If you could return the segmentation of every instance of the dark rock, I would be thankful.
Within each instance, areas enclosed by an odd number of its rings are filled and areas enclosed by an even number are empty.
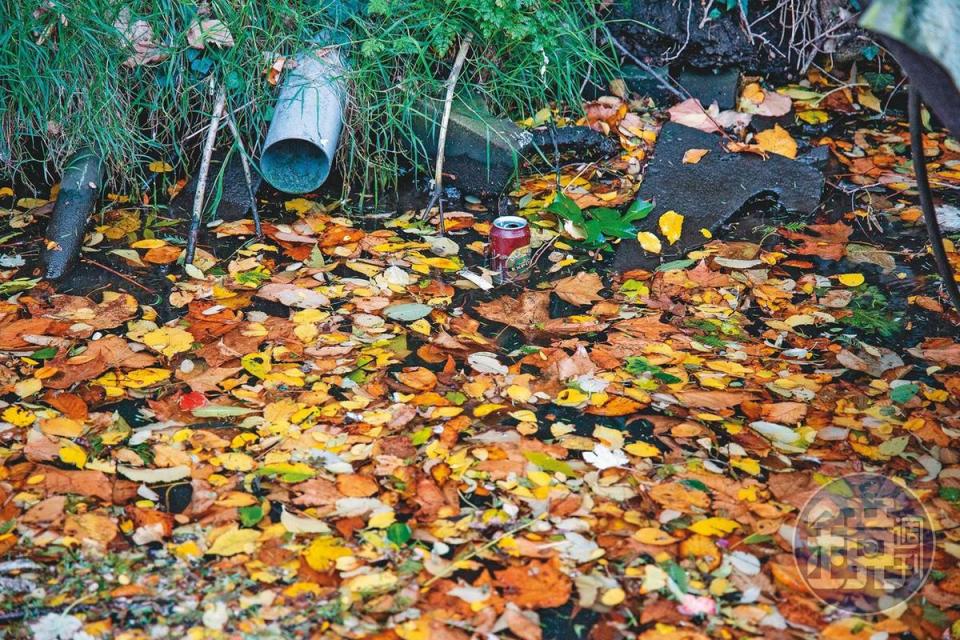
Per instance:
[[[719,72],[685,69],[676,77],[679,84],[695,98],[699,99],[703,106],[708,106],[716,102],[720,110],[734,109],[738,98],[739,70],[733,69]]]
[[[661,130],[651,163],[647,168],[638,198],[654,201],[656,206],[649,216],[638,225],[638,230],[650,231],[662,238],[658,225],[659,216],[671,209],[685,217],[680,238],[673,246],[663,240],[663,255],[657,256],[644,252],[634,239],[621,243],[613,265],[619,272],[635,268],[651,268],[664,261],[680,258],[707,241],[700,229],[713,232],[753,200],[774,196],[786,210],[807,213],[818,207],[824,183],[823,175],[815,168],[771,153],[766,160],[756,154],[727,152],[722,145],[721,137],[673,123],[666,123]],[[694,148],[710,149],[697,164],[682,164],[684,152]]]
[[[536,160],[548,159],[551,165],[555,154],[574,154],[576,162],[589,162],[613,155],[620,150],[620,146],[614,139],[586,126],[566,126],[557,128],[544,127],[532,130],[532,138],[529,144],[522,149],[523,156],[534,164],[539,164]]]
[[[770,48],[762,46],[764,41],[777,42],[783,27],[774,21],[776,15],[770,16],[750,28],[759,36],[752,41],[741,25],[739,11],[721,11],[715,17],[704,20],[704,12],[718,3],[702,3],[698,0],[617,0],[613,5],[608,23],[611,33],[634,55],[655,66],[667,64],[681,64],[701,69],[713,69],[735,67],[754,72],[781,73],[788,68],[788,61]]]
[[[229,221],[243,219],[249,215],[251,203],[249,192],[240,157],[237,153],[232,153],[223,172],[223,182],[221,200],[213,217]],[[197,176],[194,176],[172,201],[170,206],[173,214],[179,217],[190,217],[197,186]],[[212,158],[208,177],[206,193],[206,202],[210,202],[216,191],[216,184],[215,180],[220,173],[225,154],[218,152]],[[251,167],[251,186],[255,196],[263,180],[255,168]]]
[[[533,137],[511,121],[494,117],[479,100],[468,98],[454,101],[448,126],[443,170],[445,178],[465,193],[479,195],[496,195],[505,191],[515,174],[524,150]],[[416,139],[411,142],[417,155],[429,159],[431,168],[435,162],[442,111],[442,101],[425,101],[421,102],[422,112],[413,121]]]

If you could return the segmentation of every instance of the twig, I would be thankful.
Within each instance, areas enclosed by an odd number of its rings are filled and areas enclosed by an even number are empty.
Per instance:
[[[483,545],[467,553],[460,557],[454,559],[441,571],[425,582],[421,587],[421,591],[425,591],[436,582],[446,577],[457,570],[457,565],[478,555],[495,546],[504,539],[530,527],[537,522],[543,520],[546,514],[541,515],[522,524],[504,532]]]
[[[446,93],[438,140],[438,145],[434,176],[434,191],[424,211],[424,216],[428,216],[434,205],[439,203],[440,222],[439,226],[441,236],[445,231],[445,224],[441,197],[442,189],[442,173],[445,154],[445,145],[455,88],[473,37],[473,33],[468,33],[462,41],[446,84]]]
[[[945,252],[942,233],[938,222],[928,179],[925,155],[923,148],[923,130],[921,114],[921,96],[912,81],[909,86],[908,109],[911,151],[920,204],[924,217],[936,266],[955,311],[960,312],[960,292],[954,276],[953,269]]]
[[[252,177],[246,151],[232,113],[227,113],[227,122],[239,151],[243,171],[250,201],[250,208],[255,227],[255,232],[258,239],[263,237],[261,222],[256,204],[255,195],[252,185]]]
[[[185,259],[185,264],[192,264],[195,253],[198,235],[202,217],[205,194],[210,165],[220,121],[226,100],[225,91],[221,88],[216,97],[210,124],[202,153],[202,157],[194,200]]]
[[[145,286],[128,276],[86,256],[82,256],[81,261],[89,263],[122,279],[130,284],[150,293],[156,293],[156,291]]]

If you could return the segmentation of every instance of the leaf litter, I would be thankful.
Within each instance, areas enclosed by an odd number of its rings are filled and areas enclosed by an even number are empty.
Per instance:
[[[608,273],[603,246],[571,232],[594,221],[621,232],[610,214],[577,212],[628,205],[637,188],[641,164],[656,138],[657,115],[612,96],[588,107],[584,123],[620,139],[624,152],[606,172],[575,166],[554,180],[527,176],[516,195],[549,265],[525,287],[491,289],[475,258],[483,252],[490,224],[466,211],[448,217],[448,231],[474,234],[474,243],[437,235],[404,215],[376,228],[358,226],[331,206],[301,198],[285,203],[293,221],[265,225],[266,237],[219,261],[204,251],[171,286],[170,303],[181,312],[171,321],[125,293],[67,296],[35,282],[15,286],[0,307],[0,372],[6,392],[0,417],[0,554],[20,564],[0,569],[7,592],[0,614],[23,622],[36,637],[226,637],[225,633],[338,638],[465,639],[483,634],[537,640],[559,612],[575,621],[573,637],[630,638],[939,636],[958,619],[960,484],[958,401],[960,394],[960,346],[933,289],[917,289],[904,304],[914,318],[937,317],[946,335],[920,335],[907,344],[885,339],[883,284],[924,253],[851,241],[867,213],[858,209],[830,219],[778,228],[760,241],[717,241],[653,272]],[[806,497],[832,479],[863,470],[894,476],[917,494],[940,528],[933,578],[910,603],[876,619],[837,616],[801,586],[791,555],[792,529]],[[912,227],[904,128],[891,119],[880,129],[857,129],[853,140],[823,138],[855,184],[881,185],[886,195],[870,201],[893,224]],[[781,116],[794,108],[805,123],[847,116],[858,93],[831,90],[813,73],[804,87],[744,87],[740,112],[706,111],[688,101],[670,110],[670,118],[707,130],[744,127],[752,115]],[[86,238],[137,268],[177,261],[179,245],[146,235],[138,212],[120,209]],[[936,132],[927,136],[941,158],[931,171],[936,180],[959,182],[960,146]],[[639,240],[654,254],[680,237],[684,212],[669,211]],[[794,157],[798,142],[780,124],[736,144]],[[250,220],[218,225],[220,239],[252,235]],[[198,25],[196,46],[226,46],[212,25]],[[21,202],[8,213],[19,224],[39,202]],[[689,150],[685,163],[725,150]]]

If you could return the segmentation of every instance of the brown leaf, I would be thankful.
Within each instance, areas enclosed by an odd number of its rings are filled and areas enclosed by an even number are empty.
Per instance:
[[[337,476],[336,485],[339,492],[345,496],[350,497],[368,497],[376,494],[379,489],[377,482],[372,478],[368,476],[357,474],[342,474]]]
[[[497,584],[501,589],[505,599],[524,609],[558,607],[566,603],[571,594],[572,584],[569,578],[558,570],[552,562],[535,560],[524,566],[512,566],[495,573]]]
[[[598,293],[603,287],[600,277],[595,273],[580,272],[572,276],[559,280],[554,289],[554,293],[563,300],[575,305],[587,305],[603,299]]]
[[[86,420],[88,413],[88,408],[86,402],[79,396],[73,393],[48,391],[44,396],[44,400],[51,406],[58,410],[69,418],[80,421]]]
[[[525,333],[536,330],[534,325],[545,323],[549,318],[549,291],[526,291],[518,297],[506,296],[484,303],[477,305],[476,310],[481,317],[513,327]]]

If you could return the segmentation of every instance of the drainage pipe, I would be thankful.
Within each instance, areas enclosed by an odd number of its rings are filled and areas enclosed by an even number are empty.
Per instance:
[[[346,93],[344,70],[338,46],[299,55],[296,60],[297,66],[289,72],[283,83],[260,158],[260,170],[265,180],[280,191],[297,194],[310,192],[321,186],[329,175],[342,129]]]
[[[98,200],[104,169],[102,158],[90,149],[83,149],[70,158],[64,171],[58,196],[47,228],[44,247],[41,252],[41,261],[44,266],[45,278],[55,280],[62,278],[74,265],[78,257],[89,217]]]

